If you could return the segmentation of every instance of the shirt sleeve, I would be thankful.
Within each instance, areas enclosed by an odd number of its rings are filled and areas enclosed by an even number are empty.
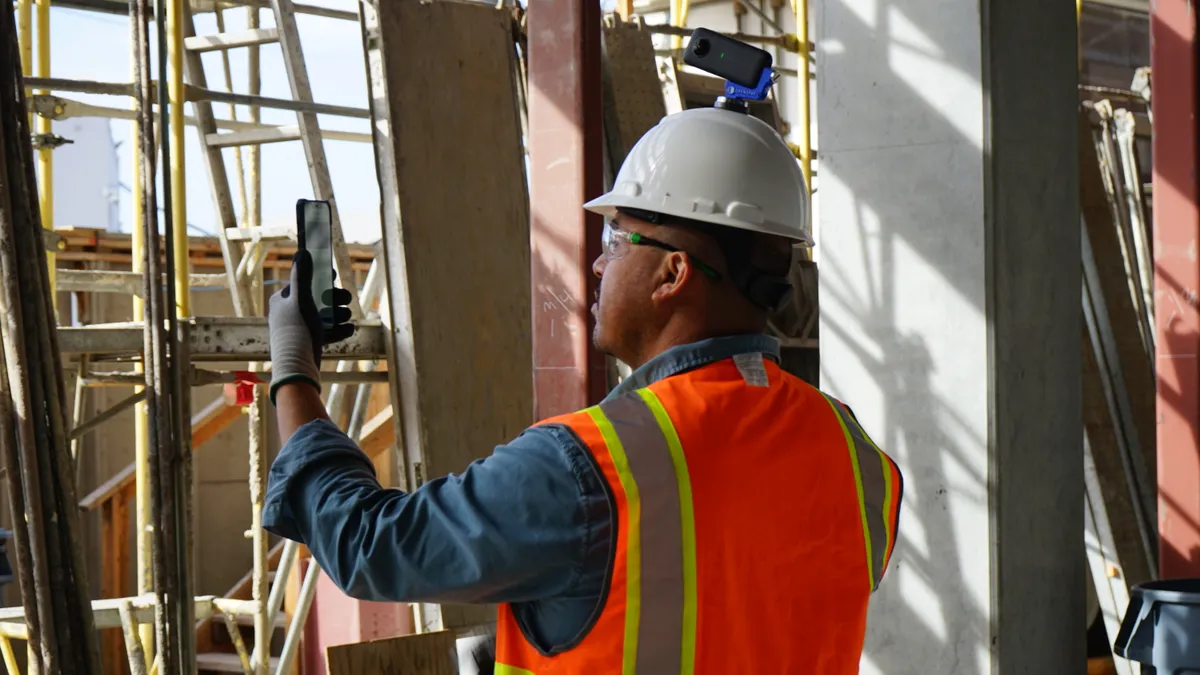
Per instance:
[[[609,518],[607,497],[596,492],[597,480],[577,438],[565,428],[551,426],[531,428],[509,444],[498,446],[491,456],[473,463],[462,473],[432,480],[411,493],[380,487],[367,455],[331,422],[319,419],[304,426],[285,445],[271,467],[263,518],[267,531],[305,544],[334,583],[351,597],[376,601],[478,602],[523,602],[560,595],[575,586],[593,549],[590,533],[604,530],[595,522]]]

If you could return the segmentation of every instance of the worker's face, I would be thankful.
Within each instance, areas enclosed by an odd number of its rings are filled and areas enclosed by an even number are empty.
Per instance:
[[[651,247],[632,245],[628,237],[633,232],[652,237],[654,226],[628,217],[620,216],[606,224],[601,255],[593,262],[593,271],[599,280],[596,302],[590,307],[595,319],[593,339],[597,349],[636,366],[649,335],[657,330],[655,293],[663,261],[663,251]]]

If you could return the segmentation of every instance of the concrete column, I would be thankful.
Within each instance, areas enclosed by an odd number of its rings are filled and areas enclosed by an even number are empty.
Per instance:
[[[892,675],[943,673],[962,675],[1083,672],[1085,655],[1081,375],[1080,225],[1077,168],[1076,18],[1073,4],[1030,0],[817,0],[819,139],[817,233],[820,279],[822,387],[847,401],[875,441],[900,461],[905,477],[905,498],[894,562],[874,599],[862,672]]]

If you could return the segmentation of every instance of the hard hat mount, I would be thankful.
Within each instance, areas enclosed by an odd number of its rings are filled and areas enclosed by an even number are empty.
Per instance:
[[[715,107],[745,114],[749,113],[749,101],[762,101],[767,97],[771,86],[780,76],[772,67],[772,57],[769,52],[708,29],[698,28],[692,33],[683,57],[685,63],[726,80],[725,95],[717,99]]]

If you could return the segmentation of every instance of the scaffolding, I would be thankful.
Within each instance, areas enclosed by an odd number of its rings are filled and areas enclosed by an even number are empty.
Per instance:
[[[18,0],[16,14],[29,106],[34,119],[43,227],[53,233],[53,149],[61,140],[51,134],[51,122],[84,115],[130,120],[134,140],[133,229],[128,256],[131,271],[55,270],[57,250],[47,253],[52,285],[59,291],[111,292],[132,295],[133,316],[152,320],[60,328],[61,351],[77,368],[73,441],[130,407],[135,407],[135,462],[82,500],[82,507],[104,512],[106,564],[103,586],[119,586],[122,521],[132,497],[136,511],[137,597],[93,602],[98,628],[123,627],[124,639],[106,642],[107,667],[128,647],[131,672],[190,672],[197,660],[192,624],[219,615],[226,624],[242,670],[260,675],[273,666],[283,672],[294,657],[318,569],[309,565],[298,608],[279,659],[268,658],[268,648],[298,546],[289,543],[273,559],[260,521],[267,476],[264,395],[257,383],[268,354],[263,269],[269,258],[277,263],[293,249],[294,229],[262,227],[261,144],[299,140],[304,146],[315,198],[332,202],[335,269],[355,295],[352,311],[359,328],[354,338],[329,349],[327,359],[338,362],[327,404],[335,414],[346,404],[347,385],[386,382],[386,374],[353,367],[359,362],[385,358],[383,330],[373,311],[383,284],[372,264],[361,292],[356,285],[364,261],[375,256],[359,247],[355,266],[341,229],[321,138],[370,143],[370,134],[320,130],[317,114],[370,120],[369,110],[314,102],[295,17],[299,13],[357,22],[359,14],[278,0],[264,3],[160,1],[151,9],[146,2],[72,3],[80,9],[129,13],[134,81],[126,83],[71,80],[50,76],[50,1]],[[192,596],[188,587],[191,449],[241,416],[241,409],[218,399],[196,417],[187,415],[192,385],[238,383],[251,391],[249,405],[253,559],[252,600],[200,597],[190,604],[173,599]],[[223,274],[195,274],[188,236],[184,128],[198,132],[213,193]],[[260,95],[260,49],[274,43],[281,49],[292,93],[290,100]],[[190,300],[192,284],[228,288],[237,317],[194,317]],[[80,419],[84,392],[91,386],[131,386],[133,393],[89,420]],[[8,638],[28,638],[19,608],[0,611],[0,645],[10,652]],[[248,93],[234,93],[229,50],[248,50]],[[225,90],[209,88],[201,53],[220,52]],[[63,97],[72,92],[131,98],[130,107],[97,106]],[[296,112],[294,125],[267,125],[258,121],[262,107]],[[245,11],[248,31],[224,32],[224,11],[235,8]],[[219,34],[196,35],[193,13],[214,12]],[[236,623],[240,617],[253,617],[256,639],[248,653]],[[223,150],[232,147],[239,205],[236,212]],[[359,392],[351,416],[359,431],[364,426],[367,397]],[[199,367],[203,363],[249,362],[249,373]],[[134,370],[103,371],[104,363],[134,361]],[[212,104],[228,103],[229,117],[218,120]],[[271,11],[275,26],[260,28],[260,12]],[[57,238],[57,249],[68,251],[71,232]],[[249,121],[238,120],[236,105],[249,106]],[[150,43],[160,44],[158,64],[150,62]],[[163,195],[155,194],[156,168],[161,168]],[[161,234],[154,204],[163,203]],[[269,576],[271,564],[279,566],[273,587]],[[184,116],[186,103],[194,106],[194,116]],[[156,597],[175,606],[156,607]]]

